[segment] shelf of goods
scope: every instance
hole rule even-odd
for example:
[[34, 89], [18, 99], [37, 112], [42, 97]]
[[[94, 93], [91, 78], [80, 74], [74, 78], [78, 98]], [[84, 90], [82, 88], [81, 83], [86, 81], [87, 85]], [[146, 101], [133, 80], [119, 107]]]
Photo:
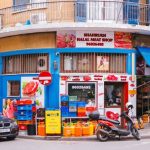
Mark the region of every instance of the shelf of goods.
[[35, 135], [36, 133], [35, 118], [36, 112], [36, 108], [35, 103], [32, 103], [34, 102], [30, 99], [20, 99], [22, 100], [18, 100], [17, 103], [17, 117], [16, 117], [18, 122], [19, 128], [19, 134], [24, 135]]
[[97, 125], [97, 121], [89, 121], [89, 119], [87, 115], [87, 112], [93, 112], [95, 109], [95, 107], [86, 107], [86, 105], [85, 101], [79, 101], [77, 100], [77, 96], [72, 96], [65, 95], [61, 96], [61, 108], [62, 122], [62, 126], [63, 136], [88, 136], [92, 135], [95, 133], [95, 129]]
[[137, 113], [139, 113], [142, 118], [143, 122], [146, 123], [150, 122], [150, 86], [145, 86], [147, 87], [142, 87], [139, 91], [138, 89], [137, 104]]
[[90, 111], [94, 111], [95, 109], [95, 107], [86, 107], [86, 102], [84, 101], [79, 101], [77, 100], [77, 96], [72, 96], [64, 95], [62, 96], [61, 97], [61, 113], [62, 117], [87, 117], [87, 112]]

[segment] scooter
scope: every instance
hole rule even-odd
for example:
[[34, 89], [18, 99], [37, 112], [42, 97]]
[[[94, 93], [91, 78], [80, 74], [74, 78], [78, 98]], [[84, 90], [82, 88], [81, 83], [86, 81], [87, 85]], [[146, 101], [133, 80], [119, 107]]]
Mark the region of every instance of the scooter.
[[135, 136], [135, 139], [139, 140], [141, 139], [140, 135], [138, 131], [134, 126], [134, 123], [132, 119], [128, 114], [129, 110], [127, 111], [125, 111], [121, 113], [120, 117], [125, 119], [127, 123], [127, 129], [120, 129], [118, 126], [118, 122], [120, 121], [114, 121], [110, 119], [111, 120], [107, 119], [99, 118], [98, 120], [98, 124], [96, 130], [96, 135], [98, 140], [101, 141], [106, 141], [110, 138], [115, 138], [117, 136], [119, 137], [119, 141], [121, 136], [127, 136], [131, 134], [132, 134], [134, 138]]

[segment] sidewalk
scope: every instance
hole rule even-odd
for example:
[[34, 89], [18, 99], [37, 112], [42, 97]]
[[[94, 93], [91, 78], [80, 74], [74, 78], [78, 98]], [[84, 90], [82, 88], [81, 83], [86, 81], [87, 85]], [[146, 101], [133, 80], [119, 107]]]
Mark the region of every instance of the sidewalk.
[[[96, 140], [96, 136], [94, 135], [90, 136], [74, 137], [70, 137], [54, 136], [38, 136], [32, 135], [34, 136], [30, 135], [30, 136], [19, 135], [18, 138], [29, 139], [44, 140], [52, 140], [67, 141], [92, 141]], [[141, 136], [141, 139], [150, 138], [150, 123], [149, 123], [147, 124], [146, 124], [144, 129], [140, 129], [139, 131]], [[130, 138], [135, 139], [131, 136], [133, 135], [128, 135], [130, 136], [121, 137], [124, 139], [132, 139]]]

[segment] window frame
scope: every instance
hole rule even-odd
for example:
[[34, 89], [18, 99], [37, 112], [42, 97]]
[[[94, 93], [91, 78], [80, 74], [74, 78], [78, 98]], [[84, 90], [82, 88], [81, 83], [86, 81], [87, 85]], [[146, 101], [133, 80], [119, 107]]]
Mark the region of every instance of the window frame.
[[[20, 91], [21, 85], [20, 80], [8, 80], [7, 83], [7, 97], [20, 97]], [[11, 93], [13, 93], [12, 90], [16, 90], [16, 88], [18, 88], [19, 92], [18, 90], [18, 94], [14, 95]], [[18, 85], [12, 85], [12, 83], [15, 83], [13, 84], [18, 83]], [[14, 88], [14, 86], [18, 86], [19, 87]]]
[[[66, 90], [68, 95], [71, 96], [78, 96], [76, 95], [69, 95], [69, 84], [77, 84], [75, 85], [82, 84], [83, 85], [94, 84], [95, 92], [94, 90], [95, 94], [94, 98], [88, 98], [90, 99], [94, 99], [95, 104], [94, 105], [93, 107], [97, 107], [98, 103], [98, 96], [97, 98], [98, 92], [98, 85], [97, 84], [99, 83], [95, 82], [82, 82], [84, 81], [80, 82], [73, 82], [69, 81], [71, 82], [66, 82]], [[77, 97], [77, 101], [80, 101], [78, 99]], [[84, 99], [80, 100], [81, 101]], [[85, 102], [86, 102], [86, 101], [85, 100]]]

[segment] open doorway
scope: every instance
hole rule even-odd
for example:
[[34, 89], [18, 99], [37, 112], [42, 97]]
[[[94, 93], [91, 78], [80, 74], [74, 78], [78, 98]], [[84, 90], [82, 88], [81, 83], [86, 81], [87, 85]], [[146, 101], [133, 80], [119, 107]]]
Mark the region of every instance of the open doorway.
[[[123, 110], [124, 112], [126, 102], [128, 101], [128, 83], [126, 82], [105, 82], [104, 85], [104, 99], [105, 109], [105, 113], [106, 115], [107, 111], [111, 111], [115, 113], [118, 113], [119, 116]], [[121, 126], [125, 125], [123, 120], [119, 120], [121, 121]]]

